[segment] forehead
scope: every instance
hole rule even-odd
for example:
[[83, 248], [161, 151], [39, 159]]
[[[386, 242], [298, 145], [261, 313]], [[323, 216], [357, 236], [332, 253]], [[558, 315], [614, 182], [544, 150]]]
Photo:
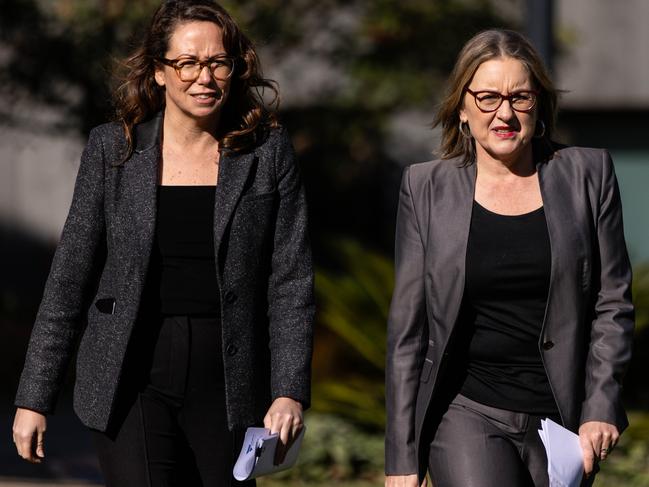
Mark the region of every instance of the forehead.
[[494, 89], [498, 90], [520, 88], [533, 88], [533, 83], [532, 78], [527, 67], [520, 60], [509, 57], [502, 57], [500, 58], [491, 59], [480, 64], [473, 77], [470, 86], [474, 89]]
[[194, 21], [179, 23], [174, 29], [169, 40], [168, 51], [168, 55], [175, 56], [186, 54], [200, 56], [212, 56], [225, 53], [222, 37], [222, 30], [216, 23], [205, 21]]

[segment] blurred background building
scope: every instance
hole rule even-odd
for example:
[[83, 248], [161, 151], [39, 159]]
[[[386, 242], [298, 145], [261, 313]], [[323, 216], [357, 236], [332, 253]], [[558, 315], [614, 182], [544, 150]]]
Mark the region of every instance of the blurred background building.
[[[638, 412], [636, 423], [649, 428], [645, 410], [649, 404], [649, 389], [640, 371], [649, 365], [642, 352], [648, 344], [649, 300], [649, 150], [649, 1], [645, 0], [406, 0], [319, 0], [235, 0], [222, 2], [258, 43], [266, 75], [279, 81], [282, 95], [282, 115], [298, 151], [308, 193], [317, 268], [318, 316], [312, 422], [322, 441], [309, 447], [304, 469], [291, 473], [316, 481], [362, 477], [378, 486], [382, 459], [384, 328], [392, 282], [391, 254], [398, 181], [404, 165], [433, 158], [439, 135], [429, 128], [445, 79], [462, 44], [474, 33], [488, 27], [509, 27], [524, 31], [543, 20], [533, 15], [540, 4], [550, 5], [550, 59], [556, 84], [562, 91], [558, 139], [563, 143], [608, 148], [613, 156], [623, 199], [627, 242], [636, 273], [635, 298], [639, 308], [635, 360], [627, 381], [627, 403]], [[17, 462], [10, 443], [11, 403], [30, 330], [54, 249], [68, 209], [79, 159], [89, 128], [110, 118], [109, 83], [113, 61], [125, 53], [159, 0], [3, 0], [0, 10], [0, 304], [0, 440], [0, 476], [74, 477], [97, 481], [96, 467], [77, 421], [70, 417], [69, 390], [64, 393], [61, 419], [52, 420], [49, 463], [34, 469]], [[609, 461], [600, 485], [649, 485], [648, 444], [634, 441], [643, 435], [630, 432], [628, 445]]]

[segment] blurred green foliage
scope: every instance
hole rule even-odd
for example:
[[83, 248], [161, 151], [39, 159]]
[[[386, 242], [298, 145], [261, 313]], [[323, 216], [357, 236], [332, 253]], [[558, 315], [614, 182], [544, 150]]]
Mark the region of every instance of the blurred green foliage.
[[317, 291], [320, 302], [320, 322], [335, 332], [352, 346], [361, 356], [378, 369], [383, 369], [385, 358], [385, 331], [392, 288], [393, 268], [391, 261], [381, 254], [365, 249], [355, 241], [342, 239], [333, 244], [345, 272], [319, 270], [317, 276]]
[[[393, 266], [390, 260], [380, 253], [363, 248], [359, 243], [348, 239], [337, 239], [331, 246], [337, 257], [337, 269], [317, 269], [316, 286], [318, 312], [318, 324], [332, 332], [345, 346], [339, 350], [338, 356], [329, 356], [328, 359], [346, 366], [341, 369], [333, 369], [330, 375], [314, 383], [313, 409], [333, 414], [341, 414], [355, 423], [377, 430], [382, 430], [385, 422], [384, 399], [384, 372], [386, 341], [386, 327], [393, 277]], [[316, 341], [316, 356], [320, 346]], [[316, 357], [316, 374], [319, 365]]]
[[600, 487], [649, 487], [649, 413], [636, 411], [629, 415], [630, 425], [621, 437], [619, 443], [614, 452], [607, 460], [601, 464], [601, 471], [597, 479], [596, 486]]
[[649, 356], [646, 352], [649, 348], [649, 263], [634, 266], [633, 288], [633, 298], [636, 314], [636, 325], [634, 337], [634, 347], [632, 359], [625, 380], [624, 398], [626, 406], [632, 409], [638, 409], [649, 410], [649, 384], [647, 380], [647, 370], [649, 370]]
[[334, 415], [327, 415], [312, 413], [307, 413], [306, 421], [307, 427], [297, 466], [272, 477], [281, 481], [299, 480], [305, 483], [323, 483], [356, 479], [374, 480], [382, 476], [383, 466], [383, 439], [382, 435], [366, 433], [348, 421], [343, 420]]
[[649, 327], [649, 262], [641, 265], [637, 265], [634, 269], [633, 292], [634, 302], [636, 306], [636, 334], [645, 333]]

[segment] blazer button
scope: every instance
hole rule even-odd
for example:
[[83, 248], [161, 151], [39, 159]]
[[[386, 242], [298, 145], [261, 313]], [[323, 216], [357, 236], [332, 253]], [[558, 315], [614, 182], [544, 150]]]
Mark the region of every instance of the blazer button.
[[549, 341], [544, 342], [542, 346], [543, 350], [547, 351], [553, 348], [554, 347], [554, 343], [552, 341], [548, 340]]
[[235, 293], [231, 291], [227, 291], [225, 294], [225, 301], [229, 304], [230, 304], [234, 303], [237, 299], [238, 298], [236, 294]]
[[226, 353], [230, 356], [234, 356], [237, 352], [238, 350], [236, 346], [232, 344], [228, 344], [226, 348]]

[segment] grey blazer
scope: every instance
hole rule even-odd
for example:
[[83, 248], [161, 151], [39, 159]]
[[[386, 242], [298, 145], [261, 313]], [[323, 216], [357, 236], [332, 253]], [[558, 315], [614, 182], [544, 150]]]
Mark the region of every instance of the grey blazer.
[[[125, 145], [122, 127], [115, 123], [102, 125], [92, 130], [80, 164], [71, 207], [53, 262], [33, 329], [15, 405], [46, 413], [51, 412], [81, 331], [77, 361], [74, 400], [75, 411], [86, 426], [103, 431], [108, 425], [120, 380], [125, 353], [138, 314], [154, 236], [162, 114], [136, 127], [134, 154], [123, 165], [118, 164]], [[223, 351], [225, 374], [227, 413], [229, 428], [248, 426], [261, 421], [272, 399], [285, 395], [308, 405], [310, 401], [310, 367], [312, 351], [313, 293], [313, 271], [307, 235], [307, 216], [304, 193], [288, 134], [282, 129], [273, 129], [262, 143], [251, 152], [239, 154], [222, 151], [214, 210], [214, 235], [221, 308]]]
[[[544, 323], [539, 341], [539, 349], [563, 423], [574, 432], [584, 421], [597, 420], [615, 424], [621, 432], [628, 424], [620, 399], [622, 377], [631, 355], [634, 314], [630, 291], [631, 270], [624, 241], [620, 198], [611, 158], [605, 150], [563, 147], [535, 156], [551, 246], [551, 278]], [[386, 473], [390, 475], [425, 473], [428, 445], [420, 444], [423, 422], [430, 405], [444, 386], [444, 367], [453, 352], [449, 340], [458, 316], [464, 291], [466, 253], [476, 176], [476, 165], [461, 167], [458, 160], [438, 160], [409, 166], [404, 172], [400, 192], [396, 231], [395, 286], [388, 321], [386, 388], [387, 425], [386, 430]]]

